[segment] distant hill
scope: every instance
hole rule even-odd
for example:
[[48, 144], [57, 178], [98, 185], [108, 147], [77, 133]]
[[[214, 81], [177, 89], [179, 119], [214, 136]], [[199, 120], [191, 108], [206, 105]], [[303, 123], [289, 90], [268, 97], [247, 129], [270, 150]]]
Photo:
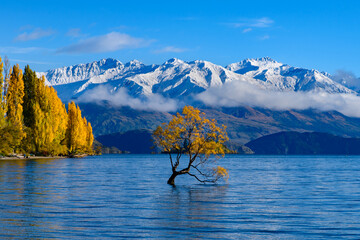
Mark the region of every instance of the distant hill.
[[360, 138], [346, 138], [332, 135], [327, 133], [315, 132], [306, 132], [302, 133], [298, 132], [280, 132], [274, 134], [268, 135], [249, 142], [250, 143], [244, 144], [256, 153], [254, 154], [287, 155], [360, 155]]
[[101, 154], [121, 154], [126, 153], [113, 146], [106, 146], [102, 144], [98, 141], [95, 139], [94, 138], [93, 147], [93, 148], [97, 154], [98, 148], [102, 149], [101, 150]]
[[96, 140], [98, 141], [103, 145], [109, 147], [115, 147], [123, 152], [127, 152], [135, 154], [144, 154], [151, 153], [153, 144], [152, 143], [152, 132], [148, 130], [136, 130], [128, 131], [124, 133], [114, 133], [107, 135], [102, 135], [97, 137]]
[[79, 104], [83, 114], [91, 123], [93, 128], [93, 132], [96, 137], [102, 135], [107, 135], [113, 133], [117, 134], [122, 133], [133, 130], [146, 129], [152, 131], [159, 125], [165, 122], [169, 122], [171, 119], [171, 114], [162, 112], [156, 112], [137, 110], [133, 109], [129, 107], [116, 107], [106, 103], [107, 102], [103, 102], [103, 104], [89, 103], [85, 103]]
[[[218, 123], [226, 125], [228, 134], [231, 141], [242, 145], [263, 136], [283, 131], [310, 132], [327, 132], [334, 135], [345, 137], [356, 137], [360, 136], [360, 119], [356, 118], [348, 117], [336, 111], [326, 112], [322, 112], [311, 109], [302, 111], [298, 110], [278, 111], [266, 109], [248, 107], [218, 108], [210, 108], [202, 105], [198, 105], [201, 111], [205, 112], [208, 119], [216, 119]], [[129, 107], [116, 107], [109, 104], [84, 103], [80, 105], [83, 114], [93, 126], [93, 130], [95, 137], [102, 135], [107, 135], [113, 133], [122, 133], [133, 130], [142, 129], [146, 129], [152, 132], [158, 126], [171, 120], [171, 114], [163, 112], [147, 111], [136, 110]]]

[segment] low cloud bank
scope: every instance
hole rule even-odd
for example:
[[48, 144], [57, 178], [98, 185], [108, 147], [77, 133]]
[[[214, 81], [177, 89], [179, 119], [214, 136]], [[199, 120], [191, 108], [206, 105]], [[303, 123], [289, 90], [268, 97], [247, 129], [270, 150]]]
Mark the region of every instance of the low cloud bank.
[[130, 96], [125, 88], [120, 88], [114, 92], [111, 92], [111, 90], [105, 86], [99, 86], [95, 88], [88, 91], [79, 97], [78, 100], [80, 102], [96, 102], [107, 101], [112, 105], [117, 107], [126, 106], [130, 107], [134, 109], [141, 110], [155, 111], [166, 112], [176, 111], [178, 107], [178, 103], [176, 100], [165, 98], [162, 96], [157, 94], [153, 94], [147, 97], [137, 98]]
[[[290, 91], [286, 92], [265, 89], [245, 82], [233, 81], [217, 87], [212, 87], [205, 91], [195, 96], [195, 100], [199, 100], [208, 106], [221, 107], [230, 107], [245, 106], [266, 108], [274, 110], [294, 110], [317, 109], [321, 111], [330, 111], [334, 110], [351, 117], [360, 117], [360, 96], [352, 94], [334, 94], [323, 92], [294, 92]], [[178, 100], [166, 98], [158, 94], [153, 94], [146, 97], [137, 97], [131, 96], [125, 88], [118, 88], [115, 92], [106, 86], [101, 85], [93, 89], [87, 91], [77, 99], [80, 102], [99, 102], [106, 101], [117, 107], [126, 106], [139, 110], [167, 112], [177, 111], [183, 105]]]
[[360, 97], [352, 94], [333, 94], [322, 92], [283, 92], [266, 90], [256, 86], [254, 86], [244, 82], [233, 81], [225, 84], [220, 87], [213, 87], [202, 93], [196, 96], [197, 99], [210, 106], [225, 106], [229, 107], [244, 106], [258, 107], [267, 108], [275, 110], [288, 110], [292, 109], [297, 110], [302, 110], [311, 108], [326, 111], [335, 110], [345, 115], [355, 117], [360, 117]]

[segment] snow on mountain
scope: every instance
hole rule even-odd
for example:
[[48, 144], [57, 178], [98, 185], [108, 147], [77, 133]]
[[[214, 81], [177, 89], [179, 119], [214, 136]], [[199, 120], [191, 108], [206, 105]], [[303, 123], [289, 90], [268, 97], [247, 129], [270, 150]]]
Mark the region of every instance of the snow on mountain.
[[191, 62], [187, 62], [174, 58], [167, 61], [161, 65], [146, 65], [136, 60], [124, 64], [117, 60], [109, 58], [86, 64], [82, 64], [50, 70], [47, 72], [37, 74], [46, 76], [47, 84], [54, 86], [63, 100], [66, 101], [79, 96], [88, 90], [100, 85], [106, 86], [110, 92], [115, 92], [121, 88], [126, 88], [131, 96], [148, 96], [154, 94], [160, 94], [167, 97], [175, 98], [182, 97], [202, 92], [211, 87], [216, 86], [220, 86], [227, 82], [236, 81], [241, 81], [267, 89], [283, 91], [324, 91], [330, 93], [355, 93], [341, 84], [332, 80], [328, 74], [314, 70], [292, 67], [275, 61], [268, 57], [256, 59], [247, 59], [240, 62], [231, 64], [226, 67], [219, 66], [210, 62], [197, 60]]
[[134, 82], [143, 87], [144, 93], [148, 95], [154, 93], [162, 94], [162, 95], [170, 97], [178, 97], [201, 92], [212, 86], [218, 86], [223, 84], [226, 82], [235, 80], [240, 81], [247, 81], [256, 84], [256, 80], [248, 78], [230, 71], [222, 67], [206, 61], [200, 61], [186, 62], [175, 58], [169, 60], [155, 69], [151, 72], [132, 76], [126, 79]]
[[354, 93], [353, 91], [342, 85], [332, 80], [329, 74], [320, 72], [316, 70], [310, 70], [302, 68], [292, 67], [278, 62], [268, 57], [256, 59], [247, 59], [240, 62], [231, 64], [226, 67], [227, 69], [239, 74], [252, 78], [257, 79], [264, 82], [266, 86], [272, 86], [279, 90], [306, 91], [324, 91], [330, 93]]
[[59, 68], [47, 71], [46, 73], [39, 73], [39, 75], [45, 75], [46, 78], [50, 85], [54, 86], [56, 85], [67, 84], [84, 80], [88, 79], [92, 77], [101, 75], [108, 70], [113, 70], [121, 71], [125, 66], [119, 61], [114, 59], [108, 58], [110, 59], [103, 59], [99, 61], [94, 62], [85, 64], [81, 64], [72, 66]]

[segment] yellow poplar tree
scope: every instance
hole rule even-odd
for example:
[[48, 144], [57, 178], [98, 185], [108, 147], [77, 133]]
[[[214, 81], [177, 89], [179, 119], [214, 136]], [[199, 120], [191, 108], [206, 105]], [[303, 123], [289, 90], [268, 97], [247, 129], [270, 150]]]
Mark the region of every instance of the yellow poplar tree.
[[8, 136], [5, 131], [6, 129], [5, 112], [6, 114], [5, 94], [6, 94], [4, 87], [4, 82], [3, 67], [3, 63], [1, 57], [0, 58], [0, 155], [7, 154], [9, 151], [8, 140], [7, 138]]
[[19, 65], [15, 65], [12, 70], [10, 74], [9, 85], [7, 91], [6, 102], [7, 100], [7, 111], [6, 116], [9, 126], [11, 130], [13, 139], [12, 144], [14, 147], [18, 147], [22, 139], [24, 138], [25, 134], [23, 130], [23, 106], [24, 88], [23, 75]]
[[4, 128], [5, 126], [5, 115], [6, 111], [5, 106], [5, 102], [4, 93], [5, 95], [4, 88], [4, 84], [3, 67], [3, 63], [1, 57], [0, 58], [0, 130]]
[[61, 144], [65, 137], [67, 122], [67, 115], [65, 106], [58, 97], [54, 88], [45, 86], [45, 77], [37, 78], [35, 72], [30, 69], [27, 65], [24, 72], [24, 83], [25, 87], [24, 102], [24, 122], [27, 128], [27, 136], [23, 142], [24, 148], [29, 152], [45, 155], [61, 155], [67, 153], [66, 145]]
[[92, 132], [92, 127], [90, 122], [87, 122], [86, 118], [84, 116], [83, 121], [85, 127], [86, 135], [85, 151], [88, 153], [93, 153], [93, 148], [92, 150], [93, 142], [94, 138]]
[[68, 118], [65, 106], [57, 95], [57, 94], [54, 88], [50, 87], [48, 87], [50, 99], [51, 99], [50, 104], [51, 102], [50, 120], [52, 127], [53, 132], [52, 139], [48, 140], [51, 142], [51, 147], [52, 145], [51, 151], [55, 154], [66, 154], [67, 150], [66, 145], [59, 144], [65, 139], [66, 135], [67, 123], [67, 118]]
[[9, 61], [5, 58], [5, 81], [4, 78], [4, 65], [0, 59], [0, 155], [7, 155], [15, 151], [13, 150], [45, 155], [58, 155], [86, 153], [92, 153], [93, 136], [91, 124], [87, 122], [86, 117], [82, 118], [80, 108], [73, 103], [69, 103], [69, 115], [67, 112], [65, 106], [57, 95], [55, 89], [45, 85], [45, 77], [37, 78], [36, 73], [26, 66], [23, 74], [18, 65], [14, 65], [13, 69], [9, 69]]
[[66, 134], [66, 141], [68, 149], [70, 154], [87, 153], [92, 153], [92, 148], [93, 138], [92, 129], [90, 123], [87, 123], [86, 119], [81, 117], [81, 111], [79, 107], [73, 102], [68, 103], [68, 121], [67, 126], [68, 126]]

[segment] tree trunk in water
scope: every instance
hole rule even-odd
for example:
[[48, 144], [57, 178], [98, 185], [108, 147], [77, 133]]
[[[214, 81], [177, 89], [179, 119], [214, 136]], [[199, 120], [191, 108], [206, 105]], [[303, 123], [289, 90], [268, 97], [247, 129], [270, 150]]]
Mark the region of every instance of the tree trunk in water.
[[173, 173], [168, 180], [167, 183], [174, 186], [175, 184], [175, 179], [177, 175], [180, 175], [176, 172], [173, 172]]

